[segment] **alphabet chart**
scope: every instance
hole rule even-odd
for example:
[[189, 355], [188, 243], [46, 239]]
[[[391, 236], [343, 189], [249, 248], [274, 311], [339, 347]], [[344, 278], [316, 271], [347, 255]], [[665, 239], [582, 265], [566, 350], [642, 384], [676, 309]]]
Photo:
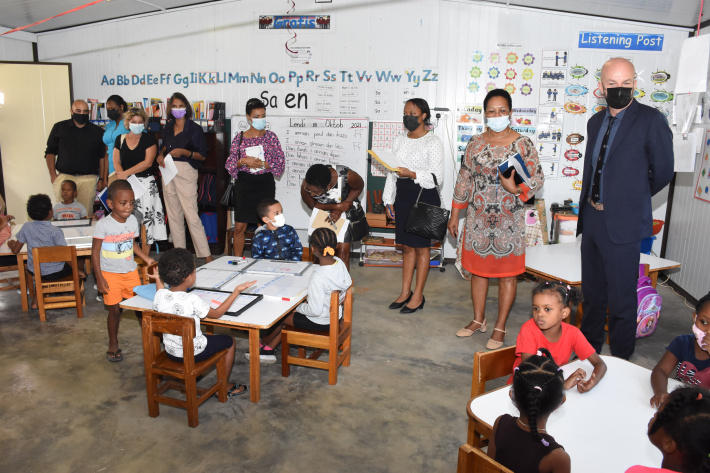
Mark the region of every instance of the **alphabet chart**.
[[[372, 124], [372, 150], [392, 150], [392, 142], [395, 137], [406, 132], [402, 121], [374, 121]], [[371, 166], [371, 173], [373, 177], [386, 177], [386, 168], [372, 159]]]

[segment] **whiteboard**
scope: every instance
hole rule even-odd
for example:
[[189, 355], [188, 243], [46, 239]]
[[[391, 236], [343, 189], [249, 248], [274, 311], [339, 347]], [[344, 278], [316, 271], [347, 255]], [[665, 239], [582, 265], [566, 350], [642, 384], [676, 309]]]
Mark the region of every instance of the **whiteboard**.
[[[285, 155], [285, 171], [281, 178], [276, 180], [276, 199], [282, 204], [287, 223], [298, 230], [307, 230], [311, 212], [302, 200], [300, 192], [301, 184], [309, 167], [317, 163], [347, 166], [361, 176], [367, 189], [367, 152], [369, 121], [365, 118], [290, 117], [278, 116], [267, 117], [267, 128], [277, 135]], [[231, 119], [232, 140], [240, 132], [249, 128], [245, 117], [235, 115]], [[366, 209], [366, 191], [360, 197], [363, 205]]]

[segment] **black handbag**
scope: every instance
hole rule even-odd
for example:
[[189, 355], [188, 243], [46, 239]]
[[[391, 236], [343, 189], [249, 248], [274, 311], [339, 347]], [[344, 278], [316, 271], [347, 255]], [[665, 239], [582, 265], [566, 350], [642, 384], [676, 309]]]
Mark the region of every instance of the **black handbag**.
[[[417, 200], [410, 212], [405, 225], [405, 231], [417, 235], [434, 240], [442, 241], [446, 238], [447, 227], [450, 211], [442, 207], [433, 205], [419, 201], [423, 189], [420, 189]], [[436, 186], [438, 192], [438, 184], [435, 176], [432, 174]]]
[[[234, 192], [235, 179], [231, 178], [229, 183], [223, 195], [220, 200], [220, 204], [226, 207], [235, 207]], [[239, 150], [243, 137], [243, 132], [240, 132], [239, 143], [238, 141], [237, 150]]]
[[355, 200], [350, 210], [345, 214], [350, 222], [350, 230], [351, 239], [353, 242], [361, 240], [364, 237], [369, 234], [370, 228], [366, 218], [365, 212], [359, 200]]

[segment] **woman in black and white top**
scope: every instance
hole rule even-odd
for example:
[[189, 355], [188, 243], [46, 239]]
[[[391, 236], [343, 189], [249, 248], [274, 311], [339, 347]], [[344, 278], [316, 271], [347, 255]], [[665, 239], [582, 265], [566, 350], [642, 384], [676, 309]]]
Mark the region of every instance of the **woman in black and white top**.
[[120, 135], [115, 139], [113, 150], [113, 159], [116, 179], [127, 179], [134, 174], [147, 191], [135, 201], [135, 209], [141, 213], [143, 218], [142, 223], [146, 228], [146, 240], [149, 245], [157, 241], [167, 240], [167, 229], [164, 210], [160, 199], [158, 187], [154, 176], [157, 172], [157, 167], [155, 162], [157, 151], [157, 141], [151, 133], [146, 133], [145, 127], [148, 120], [147, 112], [137, 108], [132, 108], [124, 113], [123, 124], [131, 132]]
[[[383, 195], [383, 202], [386, 206], [388, 215], [396, 221], [395, 243], [403, 245], [403, 272], [402, 291], [398, 298], [388, 307], [392, 309], [399, 309], [403, 313], [411, 313], [423, 308], [425, 300], [423, 292], [430, 265], [430, 250], [431, 240], [405, 231], [405, 223], [421, 189], [420, 201], [434, 205], [440, 205], [440, 198], [437, 187], [442, 183], [444, 170], [443, 143], [434, 133], [430, 133], [427, 128], [430, 123], [430, 109], [425, 99], [415, 98], [405, 103], [403, 121], [408, 133], [396, 137], [393, 141], [392, 151], [406, 167], [399, 168], [396, 173], [390, 172], [387, 177]], [[411, 288], [415, 267], [418, 271], [414, 292]]]

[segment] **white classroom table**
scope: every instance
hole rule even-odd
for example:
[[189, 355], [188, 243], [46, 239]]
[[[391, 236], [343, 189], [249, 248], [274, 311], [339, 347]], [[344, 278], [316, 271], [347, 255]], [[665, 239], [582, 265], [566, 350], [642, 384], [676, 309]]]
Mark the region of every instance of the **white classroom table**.
[[[67, 245], [77, 247], [77, 257], [91, 256], [93, 232], [96, 225], [97, 221], [92, 220], [90, 225], [79, 226], [75, 227], [60, 227], [64, 234]], [[18, 274], [20, 285], [21, 302], [23, 311], [28, 311], [29, 307], [27, 291], [27, 283], [25, 275], [25, 262], [28, 258], [25, 244], [23, 247], [17, 255]], [[14, 255], [5, 241], [0, 247], [0, 256], [5, 256]], [[19, 224], [12, 227], [12, 237], [9, 239], [14, 239], [24, 224]]]
[[[620, 358], [601, 355], [608, 368], [606, 375], [591, 391], [581, 395], [575, 388], [566, 391], [566, 402], [549, 416], [547, 430], [565, 449], [571, 458], [573, 473], [623, 472], [632, 465], [639, 465], [660, 467], [662, 459], [660, 451], [649, 442], [647, 435], [648, 425], [656, 410], [649, 404], [653, 393], [650, 382], [651, 371]], [[468, 403], [467, 412], [475, 430], [489, 437], [496, 418], [506, 413], [516, 417], [520, 414], [509, 397], [510, 385], [472, 398]], [[594, 369], [589, 362], [578, 360], [562, 367], [566, 377], [579, 367], [583, 368], [589, 377]], [[669, 391], [683, 384], [670, 378], [667, 386]]]
[[[260, 371], [259, 340], [260, 330], [272, 327], [305, 300], [307, 296], [307, 292], [300, 297], [287, 301], [276, 297], [264, 296], [263, 299], [237, 316], [226, 315], [218, 319], [202, 319], [200, 323], [209, 327], [216, 326], [248, 331], [249, 336], [249, 348], [250, 398], [252, 402], [258, 402], [260, 398]], [[119, 307], [126, 309], [140, 311], [153, 309], [153, 301], [139, 296], [135, 296], [122, 302]], [[238, 266], [228, 265], [227, 261], [234, 260], [235, 257], [224, 256], [202, 266], [213, 269], [237, 270]], [[294, 278], [310, 278], [313, 270], [313, 265], [300, 276], [290, 276]]]
[[[558, 280], [570, 285], [578, 286], [582, 284], [581, 255], [581, 239], [571, 243], [564, 243], [549, 245], [542, 245], [527, 247], [525, 255], [525, 267], [526, 271], [547, 280]], [[680, 267], [681, 263], [650, 255], [640, 254], [640, 264], [649, 264], [649, 277], [651, 278], [653, 287], [656, 287], [658, 273], [663, 270]]]

